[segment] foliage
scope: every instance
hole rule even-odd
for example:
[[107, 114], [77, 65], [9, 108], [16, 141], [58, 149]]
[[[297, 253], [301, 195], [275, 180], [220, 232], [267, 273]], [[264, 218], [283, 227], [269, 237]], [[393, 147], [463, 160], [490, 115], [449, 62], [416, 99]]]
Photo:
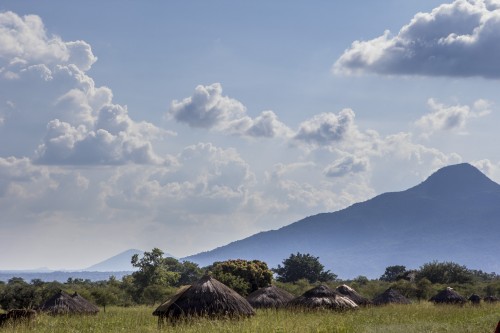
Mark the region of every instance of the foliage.
[[406, 267], [402, 265], [392, 265], [394, 266], [390, 266], [386, 267], [384, 274], [378, 278], [382, 281], [393, 282], [399, 279], [406, 271]]
[[148, 291], [148, 295], [144, 294], [148, 287], [153, 286], [158, 290], [165, 288], [191, 283], [196, 280], [201, 276], [201, 271], [196, 264], [189, 262], [180, 263], [177, 259], [170, 257], [164, 258], [162, 250], [155, 248], [150, 252], [144, 252], [142, 259], [136, 254], [132, 257], [131, 262], [134, 267], [138, 268], [138, 271], [134, 272], [131, 280], [133, 287], [129, 289], [135, 301], [140, 302], [144, 301], [143, 297], [147, 298], [146, 302], [152, 302], [151, 290]]
[[416, 277], [418, 281], [423, 278], [427, 278], [431, 283], [436, 283], [448, 285], [455, 283], [463, 284], [466, 283], [471, 283], [473, 280], [473, 275], [470, 270], [466, 267], [453, 262], [442, 262], [434, 261], [430, 263], [427, 263], [420, 267]]
[[324, 266], [319, 261], [319, 257], [315, 257], [309, 254], [302, 254], [298, 252], [295, 254], [291, 254], [290, 257], [283, 261], [283, 266], [279, 265], [273, 270], [277, 275], [277, 280], [283, 282], [294, 282], [303, 279], [307, 279], [310, 283], [332, 281], [338, 277], [329, 271], [324, 271]]
[[272, 281], [272, 272], [268, 267], [266, 263], [258, 260], [247, 261], [249, 260], [237, 259], [214, 263], [212, 267], [212, 273], [215, 278], [241, 294], [245, 296], [254, 291], [260, 288], [269, 286]]
[[11, 278], [8, 282], [2, 289], [0, 296], [0, 305], [4, 310], [24, 308], [32, 308], [38, 304], [39, 299], [36, 294], [36, 287], [26, 282], [21, 278]]

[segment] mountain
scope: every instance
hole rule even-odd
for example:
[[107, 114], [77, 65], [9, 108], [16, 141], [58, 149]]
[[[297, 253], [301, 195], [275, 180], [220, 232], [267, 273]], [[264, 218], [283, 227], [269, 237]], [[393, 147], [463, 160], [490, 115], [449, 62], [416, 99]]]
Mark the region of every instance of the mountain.
[[[129, 249], [112, 257], [98, 263], [82, 270], [82, 271], [93, 272], [128, 272], [137, 270], [131, 264], [131, 259], [133, 255], [138, 254], [140, 259], [143, 255], [144, 251], [136, 249]], [[164, 253], [163, 257], [175, 257], [169, 253]]]
[[82, 271], [102, 272], [135, 271], [136, 269], [131, 264], [131, 259], [133, 255], [138, 254], [140, 258], [143, 255], [144, 251], [139, 250], [135, 249], [129, 249], [112, 257], [100, 262], [85, 269]]
[[491, 180], [470, 164], [465, 163], [442, 168], [420, 184], [405, 191], [386, 193], [336, 212], [314, 215], [279, 229], [260, 233], [215, 249], [184, 258], [204, 266], [218, 261], [236, 258], [264, 260], [271, 267], [275, 267], [294, 252], [309, 253], [317, 257], [324, 266], [343, 278], [351, 278], [362, 275], [372, 278], [382, 275], [386, 267], [392, 265], [404, 265], [408, 268], [417, 268], [423, 264], [434, 260], [453, 261], [471, 268], [500, 272], [500, 243], [498, 239], [500, 232], [500, 185]]

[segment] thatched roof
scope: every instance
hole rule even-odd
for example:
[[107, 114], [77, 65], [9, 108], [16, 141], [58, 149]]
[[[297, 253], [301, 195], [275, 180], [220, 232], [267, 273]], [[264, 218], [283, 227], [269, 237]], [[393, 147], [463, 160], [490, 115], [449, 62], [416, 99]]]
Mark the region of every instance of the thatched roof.
[[238, 317], [251, 316], [255, 314], [254, 310], [247, 300], [232, 289], [210, 276], [206, 275], [192, 285], [183, 288], [176, 294], [164, 303], [159, 306], [152, 314], [161, 318], [175, 319], [185, 316], [201, 316], [214, 318], [227, 317]]
[[487, 296], [482, 299], [486, 302], [492, 303], [499, 302], [500, 300], [498, 297], [493, 296], [489, 295], [491, 296]]
[[481, 298], [480, 296], [476, 294], [472, 294], [468, 299], [471, 303], [475, 304], [479, 304], [481, 302]]
[[247, 301], [255, 308], [277, 308], [282, 307], [295, 297], [288, 292], [275, 286], [272, 285], [267, 287], [258, 289], [247, 296]]
[[302, 295], [290, 301], [288, 305], [292, 307], [313, 308], [313, 309], [318, 308], [340, 310], [357, 309], [358, 305], [350, 299], [341, 295], [333, 290], [324, 285], [321, 285], [307, 291]]
[[462, 296], [450, 287], [447, 287], [447, 288], [441, 291], [437, 294], [433, 296], [430, 300], [431, 301], [435, 303], [457, 304], [463, 304], [467, 302], [466, 298]]
[[42, 304], [39, 309], [42, 311], [47, 312], [54, 315], [63, 314], [91, 314], [96, 313], [88, 308], [79, 303], [79, 301], [73, 298], [73, 297], [61, 290]]
[[86, 299], [76, 292], [72, 295], [72, 298], [78, 302], [86, 311], [88, 313], [92, 314], [96, 314], [99, 312], [99, 308], [95, 305]]
[[395, 304], [410, 304], [411, 302], [397, 290], [391, 287], [383, 292], [383, 293], [375, 297], [372, 302], [376, 305], [382, 305], [394, 303]]
[[347, 285], [343, 284], [343, 285], [339, 286], [335, 289], [336, 291], [337, 292], [343, 296], [347, 297], [353, 301], [359, 306], [363, 306], [371, 304], [370, 300], [362, 296], [355, 290]]

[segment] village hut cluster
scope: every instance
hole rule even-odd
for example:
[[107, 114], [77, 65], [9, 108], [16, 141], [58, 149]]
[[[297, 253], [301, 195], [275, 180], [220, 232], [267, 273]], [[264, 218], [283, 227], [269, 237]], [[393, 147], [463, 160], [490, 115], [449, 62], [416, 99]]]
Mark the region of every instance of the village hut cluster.
[[41, 304], [36, 310], [32, 309], [11, 309], [6, 313], [0, 314], [0, 327], [10, 322], [11, 324], [26, 323], [30, 323], [37, 316], [37, 311], [47, 313], [51, 315], [94, 315], [99, 312], [99, 308], [77, 293], [70, 295], [61, 290]]
[[[183, 288], [154, 311], [153, 315], [158, 316], [159, 323], [163, 324], [165, 320], [174, 322], [178, 319], [199, 316], [214, 318], [239, 318], [253, 316], [255, 313], [254, 308], [283, 308], [307, 310], [322, 309], [338, 311], [355, 310], [362, 306], [396, 304], [408, 304], [412, 302], [393, 287], [389, 288], [372, 300], [362, 296], [354, 289], [344, 284], [333, 290], [325, 285], [316, 286], [297, 297], [273, 285], [257, 290], [250, 294], [245, 299], [233, 290], [207, 274], [200, 280], [192, 285]], [[468, 300], [449, 287], [436, 294], [429, 300], [437, 304], [464, 304]], [[468, 299], [474, 304], [481, 300], [479, 296], [473, 295]], [[483, 299], [495, 302], [495, 298], [491, 297]]]

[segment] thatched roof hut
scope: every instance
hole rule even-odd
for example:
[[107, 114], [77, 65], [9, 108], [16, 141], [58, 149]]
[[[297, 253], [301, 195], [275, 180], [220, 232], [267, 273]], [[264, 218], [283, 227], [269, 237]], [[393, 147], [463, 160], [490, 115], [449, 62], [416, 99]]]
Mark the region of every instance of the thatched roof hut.
[[214, 318], [233, 318], [251, 316], [255, 314], [254, 310], [247, 300], [241, 296], [235, 291], [209, 275], [206, 275], [198, 281], [190, 286], [186, 286], [160, 306], [152, 314], [158, 316], [161, 323], [165, 317], [169, 320], [175, 320], [182, 317], [199, 316]]
[[490, 295], [485, 297], [482, 299], [486, 302], [491, 303], [495, 303], [500, 301], [500, 299], [497, 297]]
[[372, 302], [376, 305], [397, 304], [410, 304], [411, 302], [397, 290], [391, 287], [383, 292], [383, 293], [375, 297]]
[[46, 312], [53, 315], [66, 314], [95, 314], [95, 312], [86, 307], [79, 303], [79, 301], [73, 298], [73, 297], [61, 290], [60, 291], [43, 303], [39, 308], [41, 311]]
[[72, 295], [72, 298], [80, 304], [86, 311], [86, 313], [92, 314], [96, 314], [99, 312], [99, 308], [95, 305], [86, 299], [76, 292]]
[[435, 303], [441, 304], [445, 303], [446, 304], [463, 304], [467, 302], [466, 298], [462, 296], [450, 287], [447, 287], [447, 288], [441, 291], [437, 294], [433, 296], [430, 300], [431, 301]]
[[476, 294], [472, 294], [468, 299], [472, 304], [480, 304], [481, 300], [481, 297], [480, 296]]
[[343, 296], [347, 297], [353, 301], [359, 306], [365, 306], [371, 304], [370, 300], [362, 296], [355, 290], [347, 285], [343, 284], [343, 285], [339, 286], [335, 289], [336, 291], [337, 292]]
[[247, 296], [247, 301], [255, 308], [277, 308], [285, 306], [286, 304], [294, 298], [294, 296], [288, 292], [273, 285], [267, 287], [258, 289]]
[[307, 291], [302, 295], [290, 301], [288, 304], [291, 307], [311, 308], [312, 309], [320, 308], [338, 310], [342, 310], [357, 309], [358, 305], [350, 299], [341, 295], [333, 290], [324, 285], [321, 285]]

